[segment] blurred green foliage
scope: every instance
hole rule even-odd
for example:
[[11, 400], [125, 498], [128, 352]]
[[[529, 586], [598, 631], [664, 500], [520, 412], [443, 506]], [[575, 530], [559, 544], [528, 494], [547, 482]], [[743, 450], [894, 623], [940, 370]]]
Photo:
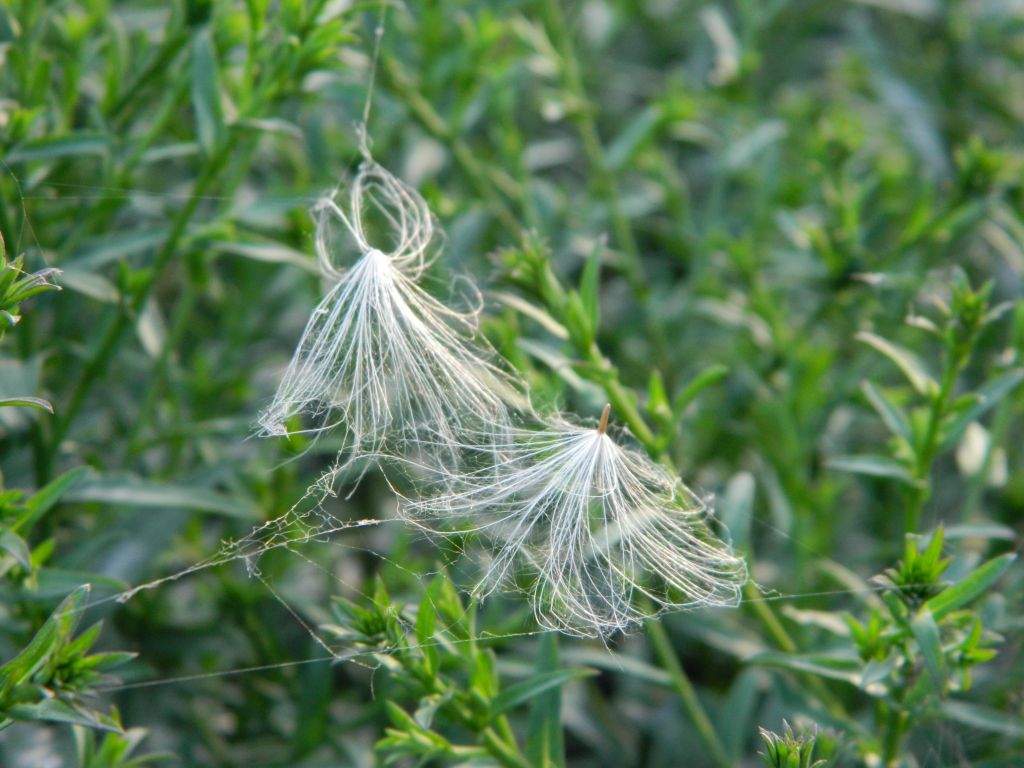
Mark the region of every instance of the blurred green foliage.
[[813, 759], [818, 743], [818, 734], [814, 732], [803, 732], [796, 735], [789, 724], [783, 720], [783, 733], [780, 735], [762, 728], [761, 735], [765, 751], [759, 752], [765, 765], [771, 768], [826, 768], [828, 764], [827, 759]]
[[[308, 205], [353, 172], [379, 4], [268, 0], [0, 0], [0, 329], [0, 652], [2, 672], [0, 763], [6, 766], [255, 765], [481, 764], [650, 766], [772, 764], [1019, 765], [1023, 750], [1022, 569], [1011, 566], [1024, 521], [1021, 441], [1024, 247], [1022, 11], [1014, 4], [905, 0], [680, 2], [443, 0], [389, 7], [368, 130], [375, 158], [423, 191], [449, 234], [435, 281], [466, 272], [487, 286], [486, 335], [528, 377], [536, 400], [594, 418], [606, 402], [650, 454], [710, 495], [757, 582], [740, 610], [666, 616], [648, 633], [599, 643], [537, 635], [526, 601], [511, 593], [471, 606], [458, 596], [473, 575], [472, 541], [433, 543], [399, 523], [351, 530], [331, 540], [195, 573], [118, 603], [106, 597], [190, 566], [290, 508], [331, 461], [336, 444], [247, 440], [319, 294]], [[395, 503], [388, 484], [372, 471], [329, 509], [342, 520], [389, 516]], [[811, 721], [845, 745], [814, 752]], [[121, 684], [100, 674], [126, 648], [137, 656], [117, 669]], [[330, 662], [317, 639], [346, 661]]]

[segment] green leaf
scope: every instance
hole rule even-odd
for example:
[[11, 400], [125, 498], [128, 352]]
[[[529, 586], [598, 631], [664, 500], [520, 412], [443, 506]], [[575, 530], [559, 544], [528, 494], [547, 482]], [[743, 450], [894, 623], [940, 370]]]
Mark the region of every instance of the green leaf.
[[78, 635], [74, 640], [67, 643], [63, 650], [64, 655], [69, 657], [78, 656], [84, 656], [97, 640], [102, 629], [102, 621], [99, 621]]
[[123, 260], [130, 256], [144, 253], [162, 244], [169, 236], [169, 228], [164, 226], [149, 228], [139, 228], [90, 239], [84, 243], [81, 249], [75, 251], [68, 262], [80, 271], [91, 271], [107, 264]]
[[301, 252], [279, 243], [267, 242], [235, 242], [218, 240], [210, 243], [212, 249], [228, 254], [235, 255], [261, 262], [285, 264], [298, 267], [312, 274], [320, 275], [320, 270], [316, 260]]
[[869, 381], [864, 381], [861, 386], [866, 398], [879, 415], [891, 433], [908, 441], [911, 439], [911, 431], [909, 421], [906, 414]]
[[86, 584], [78, 587], [62, 601], [25, 648], [13, 659], [0, 668], [0, 698], [4, 697], [16, 686], [30, 679], [62, 642], [70, 637], [77, 626], [91, 588]]
[[620, 170], [635, 154], [638, 150], [650, 137], [662, 122], [663, 110], [659, 104], [655, 103], [647, 106], [628, 122], [623, 130], [608, 146], [606, 153], [606, 159], [609, 169], [616, 171]]
[[436, 615], [432, 596], [428, 590], [421, 600], [418, 607], [415, 630], [418, 643], [422, 645], [432, 641], [436, 625]]
[[729, 374], [729, 368], [724, 365], [712, 365], [701, 372], [680, 391], [676, 395], [672, 404], [672, 410], [677, 416], [681, 415], [685, 408], [707, 388], [723, 380]]
[[648, 383], [648, 393], [646, 407], [647, 412], [653, 417], [664, 414], [671, 415], [663, 378], [659, 370], [655, 368], [651, 371]]
[[595, 403], [605, 402], [606, 396], [604, 390], [595, 383], [585, 380], [574, 370], [572, 361], [566, 357], [560, 348], [534, 341], [530, 339], [521, 337], [515, 342], [519, 348], [548, 367], [568, 384], [577, 393]]
[[414, 718], [393, 702], [387, 700], [385, 704], [387, 712], [394, 725], [403, 732], [419, 737], [415, 740], [421, 744], [426, 741], [430, 745], [429, 749], [444, 753], [450, 751], [451, 746], [444, 737], [437, 733], [424, 728], [417, 723]]
[[81, 503], [95, 502], [136, 507], [185, 509], [215, 513], [245, 519], [255, 519], [260, 515], [254, 504], [248, 500], [194, 486], [157, 484], [129, 476], [116, 475], [106, 476], [93, 476], [80, 484], [68, 495], [66, 500]]
[[440, 662], [439, 653], [434, 636], [436, 625], [436, 611], [433, 594], [434, 590], [428, 590], [420, 601], [417, 613], [415, 629], [418, 644], [422, 653], [427, 674], [431, 676], [436, 675]]
[[760, 670], [749, 668], [742, 670], [733, 682], [720, 710], [723, 715], [716, 720], [716, 727], [729, 756], [737, 766], [741, 764], [743, 751], [748, 737], [756, 722], [755, 717], [761, 695], [765, 674]]
[[92, 584], [99, 588], [113, 592], [121, 592], [129, 586], [124, 581], [92, 572], [64, 569], [45, 566], [40, 566], [35, 570], [39, 585], [33, 592], [25, 596], [26, 599], [49, 602], [85, 584]]
[[547, 312], [534, 304], [514, 294], [500, 291], [494, 291], [489, 294], [495, 300], [511, 308], [517, 312], [533, 320], [543, 327], [547, 332], [560, 339], [568, 339], [569, 335], [567, 329]]
[[1017, 558], [1016, 553], [1008, 553], [990, 560], [976, 569], [961, 581], [928, 600], [922, 608], [930, 610], [936, 621], [940, 621], [950, 613], [970, 603], [992, 586]]
[[991, 708], [968, 702], [951, 700], [943, 702], [941, 709], [943, 715], [953, 721], [984, 731], [1001, 734], [1014, 739], [1024, 739], [1024, 722], [1019, 717]]
[[302, 128], [294, 123], [280, 118], [249, 118], [238, 121], [240, 127], [252, 129], [256, 131], [275, 133], [287, 136], [299, 141], [303, 141], [306, 138]]
[[192, 52], [192, 73], [191, 92], [196, 121], [196, 130], [200, 145], [208, 156], [224, 137], [224, 123], [220, 95], [218, 64], [209, 28], [204, 28], [195, 35]]
[[52, 161], [70, 157], [97, 156], [103, 155], [107, 152], [112, 140], [111, 136], [100, 133], [83, 131], [55, 137], [50, 136], [25, 142], [14, 148], [6, 155], [5, 162], [10, 163], [33, 161]]
[[75, 268], [64, 269], [62, 276], [62, 285], [67, 289], [104, 303], [116, 303], [119, 299], [120, 294], [116, 286], [110, 281], [101, 275]]
[[28, 530], [86, 475], [89, 470], [85, 467], [79, 467], [71, 470], [56, 478], [32, 495], [25, 503], [25, 510], [11, 526], [14, 531]]
[[[550, 766], [554, 768], [564, 768], [565, 764], [563, 730], [561, 720], [561, 689], [556, 686], [534, 697], [530, 705], [528, 720], [528, 735], [525, 747], [527, 757], [531, 765], [543, 768]], [[550, 674], [560, 670], [560, 665], [557, 633], [547, 633], [541, 637], [536, 668], [538, 674]]]
[[89, 728], [120, 733], [122, 729], [115, 720], [97, 711], [91, 710], [78, 706], [74, 706], [59, 699], [45, 699], [35, 704], [17, 705], [7, 710], [6, 715], [14, 720], [29, 721], [43, 721], [63, 723], [84, 726]]
[[976, 539], [1011, 541], [1016, 541], [1017, 533], [1012, 527], [989, 521], [980, 521], [978, 522], [952, 525], [945, 529], [945, 536], [946, 540]]
[[26, 571], [31, 571], [31, 554], [27, 544], [21, 537], [10, 529], [5, 528], [0, 530], [0, 549], [5, 551]]
[[673, 683], [671, 676], [663, 670], [643, 660], [627, 654], [605, 649], [600, 650], [574, 647], [567, 647], [562, 657], [574, 664], [582, 664], [614, 674], [627, 676], [635, 680], [667, 688], [672, 687]]
[[155, 297], [150, 296], [136, 318], [135, 327], [141, 346], [151, 358], [156, 359], [161, 355], [165, 344], [167, 331], [165, 322], [159, 306]]
[[964, 431], [971, 422], [976, 421], [1016, 389], [1024, 380], [1024, 369], [1018, 368], [1007, 372], [990, 381], [975, 393], [975, 404], [962, 412], [943, 429], [941, 449], [947, 450], [957, 443]]
[[776, 667], [793, 671], [812, 674], [849, 683], [858, 686], [862, 676], [862, 666], [859, 660], [849, 657], [839, 657], [823, 655], [794, 655], [778, 652], [763, 652], [750, 657], [747, 663]]
[[87, 604], [91, 589], [90, 584], [82, 584], [71, 592], [54, 611], [49, 619], [56, 622], [60, 637], [65, 641], [69, 639], [77, 628]]
[[894, 459], [887, 456], [886, 455], [858, 455], [839, 457], [828, 460], [827, 465], [830, 469], [864, 475], [898, 480], [909, 485], [913, 485], [917, 482], [906, 466]]
[[491, 700], [490, 715], [494, 718], [515, 707], [555, 687], [559, 687], [573, 680], [585, 678], [595, 675], [597, 671], [586, 668], [574, 668], [541, 673], [533, 676], [526, 680], [506, 688]]
[[585, 310], [581, 296], [575, 291], [568, 291], [564, 317], [566, 327], [571, 337], [580, 348], [589, 348], [594, 340], [596, 330], [589, 313]]
[[927, 670], [937, 693], [941, 696], [944, 691], [946, 672], [945, 658], [942, 647], [939, 629], [934, 617], [926, 605], [917, 614], [911, 624], [911, 630], [920, 650]]
[[62, 290], [61, 286], [51, 281], [62, 272], [55, 268], [50, 268], [26, 275], [8, 288], [3, 298], [4, 305], [9, 308], [15, 307], [29, 298], [46, 292]]
[[923, 395], [927, 395], [938, 390], [938, 385], [928, 373], [922, 362], [911, 352], [875, 334], [868, 332], [860, 332], [855, 335], [856, 339], [869, 345], [886, 356], [897, 365], [917, 392]]
[[0, 407], [10, 406], [15, 407], [31, 407], [46, 411], [52, 414], [54, 413], [53, 405], [48, 401], [41, 398], [30, 396], [21, 396], [23, 397], [4, 398], [0, 398]]
[[722, 162], [725, 168], [731, 171], [745, 170], [773, 145], [785, 138], [787, 131], [786, 125], [783, 121], [775, 119], [769, 119], [761, 122], [751, 130], [730, 140], [725, 144], [726, 148], [722, 155]]

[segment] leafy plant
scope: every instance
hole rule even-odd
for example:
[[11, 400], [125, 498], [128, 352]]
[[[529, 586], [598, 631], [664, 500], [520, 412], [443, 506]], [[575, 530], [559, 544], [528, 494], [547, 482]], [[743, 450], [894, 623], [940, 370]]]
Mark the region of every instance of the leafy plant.
[[[142, 755], [134, 755], [147, 735], [143, 729], [132, 729], [103, 732], [102, 737], [98, 737], [96, 731], [89, 728], [75, 727], [75, 738], [79, 768], [133, 768], [165, 762], [173, 756], [157, 753]], [[110, 715], [114, 722], [120, 722], [119, 714], [114, 709]]]
[[[986, 593], [1017, 559], [1012, 553], [996, 557], [970, 570], [955, 584], [941, 579], [951, 561], [942, 557], [943, 533], [941, 527], [922, 545], [916, 536], [908, 535], [904, 558], [893, 568], [887, 569], [874, 580], [881, 588], [882, 607], [870, 606], [865, 617], [844, 616], [847, 632], [834, 628], [845, 639], [828, 653], [797, 657], [769, 652], [753, 658], [758, 663], [777, 666], [851, 684], [875, 699], [875, 728], [861, 736], [857, 746], [866, 760], [881, 759], [884, 765], [900, 765], [904, 759], [905, 740], [910, 730], [927, 718], [964, 719], [971, 706], [960, 703], [946, 706], [947, 695], [970, 689], [973, 668], [995, 657], [994, 645], [1002, 638], [985, 628], [982, 613], [968, 608]], [[997, 719], [990, 724], [991, 731], [1002, 732], [1003, 723]], [[881, 734], [877, 741], [869, 733]]]
[[90, 588], [86, 585], [72, 592], [57, 608], [18, 656], [0, 667], [0, 728], [5, 728], [17, 721], [42, 721], [77, 724], [104, 730], [121, 731], [121, 726], [115, 717], [103, 712], [90, 702], [94, 687], [109, 679], [106, 671], [134, 657], [132, 653], [108, 652], [89, 654], [89, 650], [98, 638], [102, 624], [96, 623], [76, 637], [75, 631], [87, 604]]
[[987, 301], [993, 287], [991, 283], [977, 290], [971, 287], [965, 274], [958, 270], [951, 280], [949, 302], [933, 297], [938, 316], [937, 320], [921, 315], [911, 315], [907, 322], [940, 341], [942, 350], [942, 374], [936, 379], [916, 355], [894, 343], [872, 333], [860, 332], [858, 339], [873, 347], [897, 365], [921, 403], [908, 412], [870, 382], [863, 382], [865, 396], [892, 435], [891, 456], [853, 456], [833, 459], [829, 464], [836, 469], [898, 480], [906, 487], [905, 527], [908, 532], [917, 531], [923, 506], [931, 494], [931, 468], [938, 456], [956, 445], [968, 425], [985, 415], [1024, 382], [1024, 369], [1015, 367], [1000, 373], [976, 391], [956, 395], [955, 388], [958, 376], [969, 365], [979, 335], [1011, 308], [1009, 303], [990, 308]]
[[[388, 672], [394, 689], [383, 703], [392, 725], [375, 746], [387, 765], [398, 763], [403, 758], [468, 760], [489, 758], [504, 766], [559, 765], [562, 759], [550, 736], [561, 732], [557, 692], [564, 684], [595, 674], [588, 668], [559, 668], [553, 638], [549, 639], [535, 673], [520, 682], [503, 686], [496, 667], [497, 658], [475, 631], [475, 609], [464, 605], [450, 579], [436, 576], [420, 600], [414, 619], [406, 618], [402, 606], [395, 604], [379, 581], [369, 604], [361, 606], [346, 600], [336, 600], [334, 610], [338, 623], [326, 627], [330, 634], [345, 641], [349, 653]], [[531, 734], [523, 752], [506, 716], [512, 709], [533, 702]], [[468, 732], [473, 742], [460, 744], [445, 733]], [[537, 760], [528, 759], [527, 755], [540, 756]], [[408, 709], [399, 702], [409, 701]]]
[[771, 768], [826, 768], [830, 764], [828, 759], [813, 759], [818, 743], [818, 735], [816, 730], [804, 730], [797, 734], [787, 722], [783, 720], [783, 733], [779, 734], [763, 728], [759, 729], [765, 752], [759, 752], [765, 765]]
[[[624, 0], [384, 3], [344, 3], [326, 0], [10, 1], [0, 4], [0, 234], [5, 244], [0, 389], [0, 414], [0, 661], [13, 660], [55, 615], [53, 606], [85, 582], [108, 607], [101, 646], [137, 650], [126, 686], [77, 666], [93, 649], [65, 658], [77, 677], [43, 671], [22, 681], [26, 707], [59, 700], [125, 732], [18, 720], [0, 735], [0, 763], [132, 763], [140, 728], [154, 730], [180, 763], [203, 765], [508, 762], [536, 765], [743, 765], [770, 748], [757, 733], [780, 722], [820, 724], [814, 756], [801, 729], [769, 737], [781, 760], [822, 760], [833, 732], [853, 756], [829, 752], [829, 761], [1020, 763], [1022, 569], [1009, 561], [1020, 544], [1024, 237], [1019, 130], [1019, 13], [1008, 3], [637, 3]], [[540, 634], [516, 580], [461, 615], [429, 577], [443, 560], [457, 592], [478, 580], [474, 533], [434, 542], [391, 517], [401, 479], [371, 470], [314, 509], [305, 494], [341, 449], [334, 435], [249, 440], [320, 297], [310, 207], [356, 176], [365, 106], [373, 158], [421, 195], [448, 236], [442, 254], [423, 273], [422, 289], [438, 301], [462, 290], [461, 273], [483, 288], [479, 328], [526, 379], [534, 403], [595, 420], [611, 402], [610, 430], [710, 502], [752, 575], [739, 609], [666, 614], [634, 634], [597, 641]], [[531, 695], [492, 717], [487, 709], [529, 680]], [[423, 643], [416, 630], [428, 592], [436, 622]], [[222, 542], [275, 543], [258, 558]], [[587, 668], [601, 672], [540, 689], [540, 682]], [[313, 633], [339, 654], [329, 669]]]
[[[19, 308], [22, 302], [38, 294], [61, 289], [52, 280], [61, 271], [54, 268], [47, 268], [31, 273], [24, 272], [24, 258], [20, 256], [8, 261], [3, 236], [0, 232], [0, 339], [20, 321]], [[47, 400], [31, 395], [9, 396], [0, 397], [0, 407], [33, 407], [53, 413], [53, 407]]]

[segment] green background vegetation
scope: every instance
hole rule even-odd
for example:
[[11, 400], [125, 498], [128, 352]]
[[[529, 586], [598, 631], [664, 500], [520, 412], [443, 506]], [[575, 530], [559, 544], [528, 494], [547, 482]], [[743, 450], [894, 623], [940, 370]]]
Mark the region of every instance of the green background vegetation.
[[[488, 289], [487, 337], [528, 376], [536, 401], [595, 418], [607, 400], [652, 457], [672, 464], [715, 504], [758, 584], [739, 609], [668, 615], [636, 634], [602, 643], [538, 634], [526, 601], [513, 593], [465, 610], [474, 559], [394, 522], [260, 558], [258, 579], [239, 562], [193, 574], [120, 603], [102, 598], [193, 565], [291, 507], [332, 460], [332, 443], [247, 439], [322, 288], [312, 257], [310, 203], [353, 173], [378, 7], [314, 0], [196, 2], [0, 0], [0, 225], [6, 258], [0, 281], [0, 591], [0, 763], [6, 766], [229, 765], [418, 764], [641, 766], [756, 765], [810, 764], [809, 724], [821, 727], [816, 754], [836, 765], [1019, 765], [1022, 758], [1022, 571], [1011, 563], [1022, 532], [1021, 444], [1024, 242], [1024, 16], [1017, 4], [898, 0], [863, 2], [425, 2], [389, 9], [369, 127], [375, 158], [424, 193], [449, 236], [436, 274], [468, 273]], [[393, 515], [394, 496], [373, 472], [348, 496], [330, 500], [330, 513], [351, 520]], [[302, 623], [352, 660], [331, 665]]]

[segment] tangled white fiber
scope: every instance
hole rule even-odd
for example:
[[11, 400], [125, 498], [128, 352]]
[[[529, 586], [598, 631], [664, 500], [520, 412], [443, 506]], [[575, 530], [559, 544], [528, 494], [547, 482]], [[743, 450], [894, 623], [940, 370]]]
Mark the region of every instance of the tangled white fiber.
[[524, 557], [534, 575], [532, 594], [535, 615], [540, 625], [572, 634], [594, 636], [625, 630], [662, 610], [701, 606], [736, 606], [747, 577], [745, 563], [706, 527], [707, 507], [695, 494], [645, 454], [620, 446], [607, 433], [607, 407], [597, 428], [582, 428], [556, 416], [541, 430], [513, 429], [505, 443], [477, 442], [478, 469], [441, 476], [442, 489], [434, 495], [405, 501], [405, 510], [416, 520], [463, 521], [463, 529], [485, 533], [496, 543], [496, 553], [478, 590], [483, 595], [515, 578], [519, 557]]
[[[665, 609], [738, 604], [746, 566], [707, 526], [708, 507], [667, 470], [642, 453], [619, 445], [607, 433], [607, 408], [597, 428], [579, 427], [558, 414], [541, 421], [539, 430], [513, 425], [514, 411], [534, 425], [538, 422], [521, 382], [478, 335], [475, 312], [457, 312], [427, 293], [419, 284], [436, 253], [434, 220], [423, 198], [376, 163], [367, 155], [352, 185], [346, 206], [329, 197], [316, 205], [316, 247], [322, 273], [334, 283], [311, 316], [272, 403], [258, 418], [264, 435], [286, 434], [286, 422], [302, 415], [314, 434], [339, 426], [345, 437], [336, 463], [308, 493], [317, 502], [330, 494], [339, 471], [359, 459], [388, 456], [415, 470], [408, 478], [416, 489], [401, 505], [408, 519], [432, 530], [478, 531], [491, 544], [494, 556], [476, 592], [482, 596], [499, 586], [512, 586], [523, 562], [532, 573], [532, 603], [540, 625], [576, 635], [599, 636], [626, 629]], [[254, 531], [257, 552], [277, 541], [291, 519]], [[335, 236], [340, 232], [358, 256], [349, 268], [338, 267]], [[311, 537], [328, 528], [326, 523], [308, 528]]]
[[[516, 399], [520, 386], [515, 377], [497, 366], [485, 344], [477, 341], [476, 312], [458, 312], [434, 298], [418, 284], [436, 253], [436, 227], [424, 198], [371, 159], [368, 154], [352, 184], [346, 208], [330, 196], [315, 205], [317, 255], [322, 273], [334, 283], [312, 314], [271, 404], [258, 416], [262, 435], [285, 435], [287, 420], [304, 414], [313, 424], [304, 430], [318, 433], [340, 425], [346, 434], [338, 466], [364, 457], [404, 451], [416, 445], [415, 433], [425, 423], [454, 446], [464, 430], [500, 429], [508, 415], [507, 399]], [[346, 247], [359, 255], [349, 268], [338, 266], [338, 252]], [[392, 244], [370, 242], [374, 219]], [[340, 248], [336, 242], [339, 226], [343, 237]]]

